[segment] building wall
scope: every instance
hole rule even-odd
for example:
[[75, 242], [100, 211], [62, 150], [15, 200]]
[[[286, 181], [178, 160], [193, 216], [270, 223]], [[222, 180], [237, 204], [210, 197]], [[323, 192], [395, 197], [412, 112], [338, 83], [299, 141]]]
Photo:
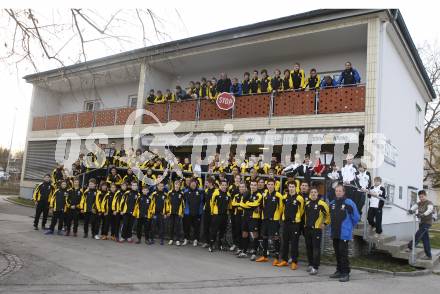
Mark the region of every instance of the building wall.
[[[377, 131], [384, 134], [391, 144], [396, 147], [398, 154], [395, 167], [385, 162], [378, 168], [377, 175], [381, 176], [386, 182], [395, 186], [394, 203], [408, 209], [410, 202], [409, 187], [422, 188], [423, 180], [423, 155], [424, 149], [423, 130], [416, 130], [416, 102], [422, 109], [423, 114], [425, 102], [411, 73], [411, 69], [406, 63], [403, 48], [399, 48], [394, 41], [392, 28], [388, 25], [386, 30], [382, 35], [382, 51], [379, 90], [378, 124]], [[400, 209], [394, 208], [384, 212], [384, 223], [404, 222], [411, 219]], [[399, 187], [402, 187], [401, 200], [399, 196]]]
[[31, 109], [31, 113], [30, 117], [32, 122], [32, 117], [39, 116], [51, 115], [59, 113], [60, 102], [59, 97], [60, 97], [59, 93], [49, 90], [45, 88], [34, 85], [34, 101], [33, 106]]

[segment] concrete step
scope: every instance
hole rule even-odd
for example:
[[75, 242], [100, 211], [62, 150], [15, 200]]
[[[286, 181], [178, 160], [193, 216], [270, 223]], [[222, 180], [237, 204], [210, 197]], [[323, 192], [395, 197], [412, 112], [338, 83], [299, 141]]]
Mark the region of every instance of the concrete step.
[[[411, 252], [407, 252], [404, 250], [399, 250], [401, 251], [390, 252], [391, 255], [396, 258], [409, 260], [409, 258], [411, 254]], [[424, 256], [424, 250], [420, 248], [416, 248], [415, 251], [416, 259], [421, 257]]]
[[438, 265], [439, 265], [440, 261], [440, 257], [439, 259], [438, 255], [435, 259], [434, 256], [432, 260], [426, 260], [416, 259], [414, 266], [427, 269], [432, 269]]
[[376, 244], [376, 248], [380, 250], [392, 252], [401, 251], [406, 249], [407, 247], [408, 242], [400, 240], [394, 240], [390, 242]]

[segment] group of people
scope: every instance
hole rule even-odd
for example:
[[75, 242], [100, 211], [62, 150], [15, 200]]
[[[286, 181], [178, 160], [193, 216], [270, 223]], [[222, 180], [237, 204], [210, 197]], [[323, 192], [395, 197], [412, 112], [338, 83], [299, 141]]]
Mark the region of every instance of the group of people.
[[[271, 255], [273, 266], [281, 267], [288, 266], [295, 271], [298, 267], [298, 247], [300, 236], [304, 236], [307, 250], [308, 271], [312, 276], [318, 273], [320, 262], [321, 242], [325, 226], [330, 224], [338, 271], [331, 277], [349, 281], [348, 243], [352, 238], [352, 231], [359, 220], [362, 207], [357, 198], [358, 192], [369, 196], [368, 222], [378, 235], [381, 231], [382, 209], [386, 196], [380, 177], [375, 178], [372, 185], [369, 174], [362, 166], [356, 167], [353, 163], [353, 155], [348, 155], [341, 171], [334, 164], [327, 172], [325, 166], [312, 165], [308, 155], [301, 164], [292, 163], [282, 169], [276, 161], [264, 164], [247, 158], [248, 170], [241, 166], [233, 166], [230, 173], [209, 173], [205, 181], [196, 176], [158, 177], [148, 184], [136, 177], [128, 166], [126, 176], [121, 176], [113, 166], [105, 180], [87, 179], [87, 186], [82, 187], [80, 179], [57, 178], [57, 169], [53, 172], [54, 176], [46, 175], [42, 183], [37, 186], [34, 193], [36, 208], [34, 227], [38, 231], [39, 218], [43, 214], [42, 228], [47, 229], [46, 234], [54, 234], [56, 227], [58, 234], [77, 236], [80, 214], [84, 219], [84, 236], [104, 240], [108, 239], [120, 242], [134, 242], [133, 230], [138, 244], [144, 239], [145, 244], [153, 244], [156, 237], [162, 246], [165, 242], [166, 226], [168, 230], [169, 245], [185, 246], [190, 242], [196, 247], [203, 239], [203, 246], [210, 251], [227, 249], [233, 251], [240, 258], [248, 258], [257, 262], [268, 262]], [[312, 175], [326, 176], [331, 184], [325, 195], [320, 195], [318, 187], [310, 181]], [[181, 163], [182, 170], [193, 171], [188, 158]], [[49, 228], [45, 228], [49, 207], [54, 212]], [[232, 242], [227, 242], [226, 233], [230, 223]], [[278, 174], [285, 174], [287, 178], [282, 184]], [[153, 165], [161, 160], [151, 159]], [[269, 174], [262, 174], [266, 169]]]
[[299, 63], [295, 63], [293, 69], [285, 69], [282, 74], [280, 69], [276, 69], [271, 77], [266, 69], [255, 70], [251, 73], [246, 71], [241, 82], [236, 76], [231, 80], [226, 73], [221, 73], [219, 79], [213, 76], [210, 80], [204, 77], [199, 81], [190, 81], [188, 86], [185, 90], [179, 85], [176, 86], [174, 92], [169, 89], [164, 91], [151, 89], [146, 99], [146, 104], [183, 101], [183, 100], [203, 98], [215, 100], [220, 93], [227, 92], [233, 94], [234, 96], [251, 95], [263, 93], [269, 93], [273, 91], [302, 91], [306, 89], [313, 90], [331, 87], [344, 86], [351, 86], [361, 83], [361, 78], [359, 72], [353, 68], [351, 62], [347, 61], [345, 67], [336, 80], [329, 75], [325, 75], [322, 79], [315, 68], [310, 69], [309, 76], [306, 76]]

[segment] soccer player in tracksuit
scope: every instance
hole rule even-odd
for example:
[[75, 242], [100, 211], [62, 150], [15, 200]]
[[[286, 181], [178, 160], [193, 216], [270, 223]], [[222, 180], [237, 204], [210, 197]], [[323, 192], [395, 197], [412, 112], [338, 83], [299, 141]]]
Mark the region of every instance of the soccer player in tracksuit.
[[305, 77], [304, 70], [300, 68], [300, 64], [299, 63], [295, 63], [294, 65], [294, 69], [290, 72], [292, 84], [292, 88], [295, 90], [303, 90], [305, 87]]
[[223, 251], [222, 240], [225, 235], [227, 227], [228, 221], [228, 212], [231, 206], [231, 196], [227, 190], [228, 186], [228, 183], [226, 179], [222, 179], [220, 183], [220, 187], [213, 192], [210, 202], [211, 213], [212, 217], [210, 243], [208, 250], [212, 252], [216, 239], [218, 243], [218, 249]]
[[339, 279], [340, 282], [345, 282], [349, 281], [350, 267], [348, 256], [348, 245], [350, 240], [352, 240], [352, 232], [359, 220], [359, 213], [355, 204], [353, 201], [345, 196], [345, 189], [343, 185], [338, 184], [335, 189], [335, 199], [330, 204], [331, 226], [331, 234], [333, 241], [333, 246], [335, 253], [337, 264], [337, 269], [335, 273], [330, 276], [330, 278]]
[[111, 228], [111, 239], [115, 241], [115, 235], [114, 225], [115, 217], [113, 214], [113, 210], [112, 203], [113, 205], [113, 200], [117, 191], [117, 187], [115, 183], [111, 183], [110, 185], [110, 189], [104, 196], [101, 202], [101, 212], [103, 215], [103, 225], [101, 233], [101, 239], [103, 240], [107, 240], [108, 238], [109, 228]]
[[308, 271], [310, 275], [315, 275], [318, 273], [318, 269], [320, 265], [320, 258], [322, 235], [323, 228], [330, 223], [330, 217], [329, 208], [326, 202], [320, 199], [319, 198], [317, 187], [311, 187], [310, 192], [309, 199], [305, 205], [304, 213], [305, 215], [305, 238], [307, 251], [308, 265]]
[[[242, 210], [240, 207], [240, 213], [237, 214], [240, 201], [235, 201], [235, 206], [231, 205], [230, 215], [231, 221], [231, 226], [233, 243], [229, 250], [234, 251], [240, 246], [241, 230], [241, 214]], [[239, 189], [241, 181], [241, 175], [235, 173], [234, 178], [234, 183], [229, 186], [228, 191], [231, 196], [232, 202], [236, 198], [241, 199], [240, 194], [240, 189]]]
[[263, 197], [262, 204], [262, 221], [261, 234], [263, 238], [263, 255], [255, 261], [258, 262], [268, 262], [268, 250], [269, 238], [273, 241], [276, 257], [273, 262], [273, 266], [275, 266], [279, 263], [278, 258], [280, 251], [279, 224], [280, 218], [282, 212], [283, 198], [281, 194], [275, 190], [275, 179], [267, 179], [267, 190]]
[[283, 249], [280, 262], [275, 266], [281, 267], [288, 266], [288, 258], [289, 244], [291, 247], [291, 258], [292, 260], [291, 267], [292, 271], [297, 269], [299, 239], [300, 235], [300, 230], [302, 218], [304, 211], [304, 198], [300, 195], [296, 193], [296, 185], [294, 181], [288, 183], [288, 191], [283, 197], [282, 215], [281, 218], [283, 222]]
[[121, 185], [121, 189], [117, 190], [113, 199], [112, 204], [112, 209], [114, 217], [114, 223], [115, 241], [119, 241], [120, 237], [121, 219], [122, 221], [121, 210], [121, 205], [126, 193], [129, 193], [129, 190], [127, 188], [127, 184], [128, 183], [124, 182]]
[[51, 198], [50, 203], [50, 207], [53, 211], [53, 214], [49, 230], [44, 233], [47, 234], [53, 234], [56, 225], [58, 222], [58, 230], [57, 234], [62, 235], [63, 222], [64, 218], [64, 212], [66, 207], [67, 201], [70, 191], [67, 187], [67, 182], [64, 180], [60, 180], [60, 188], [55, 191]]
[[183, 246], [187, 245], [189, 239], [191, 231], [193, 232], [193, 245], [195, 248], [198, 244], [198, 241], [200, 233], [200, 226], [201, 216], [203, 212], [203, 204], [204, 195], [203, 190], [197, 188], [198, 183], [197, 179], [193, 178], [190, 181], [190, 187], [184, 191], [184, 195], [185, 205], [183, 223], [185, 239], [184, 238]]
[[204, 205], [203, 214], [202, 218], [203, 222], [203, 237], [205, 241], [205, 243], [201, 246], [204, 248], [208, 247], [210, 243], [211, 233], [211, 225], [212, 219], [210, 202], [213, 194], [216, 189], [216, 183], [214, 179], [215, 178], [209, 177], [206, 181], [206, 185], [207, 187], [203, 195], [204, 197], [204, 201], [203, 199]]
[[[236, 254], [240, 254], [242, 251], [242, 227], [243, 209], [240, 204], [244, 196], [247, 192], [247, 187], [244, 182], [240, 182], [239, 187], [238, 193], [232, 194], [232, 200], [231, 207], [232, 205], [231, 218], [231, 223], [233, 223], [232, 230], [233, 238], [235, 238], [234, 244], [237, 249]], [[232, 251], [234, 250], [229, 249]]]
[[81, 190], [79, 179], [75, 179], [73, 183], [73, 188], [72, 188], [67, 200], [66, 217], [66, 236], [70, 236], [72, 221], [73, 223], [73, 236], [75, 237], [77, 236], [78, 224], [80, 209], [80, 204], [83, 192], [82, 188]]
[[260, 82], [260, 92], [263, 93], [268, 93], [272, 91], [271, 84], [271, 78], [269, 77], [266, 69], [261, 70], [261, 72], [262, 76]]
[[89, 225], [91, 226], [92, 236], [99, 240], [97, 223], [99, 202], [97, 196], [98, 192], [96, 189], [96, 181], [93, 177], [89, 181], [88, 188], [84, 192], [81, 199], [80, 205], [81, 211], [84, 215], [84, 238], [88, 238]]
[[151, 204], [151, 198], [149, 194], [149, 186], [143, 186], [141, 195], [136, 200], [133, 216], [137, 219], [137, 224], [136, 229], [137, 239], [136, 244], [141, 244], [142, 233], [144, 233], [145, 239], [145, 244], [152, 244], [151, 237], [151, 224], [152, 212], [150, 208]]
[[239, 204], [243, 208], [244, 212], [242, 220], [242, 252], [238, 256], [239, 258], [243, 258], [247, 257], [247, 252], [249, 244], [249, 234], [253, 244], [253, 248], [251, 252], [251, 259], [253, 262], [256, 258], [256, 254], [258, 247], [258, 232], [259, 222], [261, 215], [262, 194], [258, 192], [257, 187], [257, 182], [256, 179], [250, 180], [250, 193], [246, 193]]
[[42, 229], [45, 230], [51, 197], [55, 190], [55, 187], [51, 184], [50, 175], [46, 174], [43, 179], [43, 182], [38, 185], [35, 189], [33, 195], [33, 200], [36, 204], [36, 208], [34, 220], [34, 229], [38, 231], [38, 225], [41, 214], [43, 214], [42, 225]]
[[126, 240], [129, 244], [133, 242], [132, 237], [132, 231], [134, 219], [133, 215], [135, 203], [137, 198], [139, 197], [138, 186], [137, 182], [131, 182], [131, 190], [123, 195], [120, 211], [122, 216], [123, 222], [122, 234], [121, 239], [118, 241], [122, 243]]
[[181, 230], [183, 214], [184, 206], [184, 193], [180, 188], [181, 184], [181, 180], [177, 178], [174, 182], [173, 190], [168, 193], [167, 202], [169, 214], [170, 232], [170, 240], [168, 244], [171, 245], [175, 242], [176, 245], [179, 246], [181, 245]]
[[[160, 239], [160, 245], [164, 245], [165, 220], [167, 218], [168, 214], [166, 202], [167, 195], [164, 189], [164, 183], [165, 182], [161, 181], [157, 184], [156, 189], [151, 195], [151, 201], [150, 210], [152, 211], [154, 230], [153, 232], [157, 232]], [[154, 238], [154, 233], [152, 235]]]
[[104, 232], [105, 221], [105, 217], [104, 212], [101, 206], [102, 203], [105, 196], [108, 192], [108, 184], [105, 182], [101, 182], [100, 189], [98, 192], [97, 197], [99, 205], [98, 206], [98, 211], [97, 228], [98, 238], [99, 236], [99, 229], [101, 226], [101, 235], [103, 230]]

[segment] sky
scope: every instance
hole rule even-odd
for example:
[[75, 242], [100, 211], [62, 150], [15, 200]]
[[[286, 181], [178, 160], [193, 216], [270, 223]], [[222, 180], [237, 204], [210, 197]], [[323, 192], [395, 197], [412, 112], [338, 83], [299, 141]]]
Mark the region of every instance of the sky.
[[[161, 1], [162, 6], [150, 7], [154, 12], [164, 20], [169, 39], [178, 39], [248, 24], [322, 8], [399, 8], [405, 20], [416, 46], [420, 46], [425, 42], [434, 43], [440, 40], [440, 23], [438, 13], [439, 4], [421, 5], [414, 4], [410, 5], [402, 5], [401, 1], [356, 1], [338, 1], [336, 6], [329, 7], [329, 3], [334, 4], [336, 1], [312, 1], [308, 3], [303, 1], [277, 1], [277, 5], [268, 5], [258, 1], [231, 1], [221, 0], [222, 5], [217, 5], [215, 1], [185, 1], [185, 6], [181, 6], [183, 2]], [[0, 146], [9, 148], [12, 132], [14, 117], [16, 118], [15, 130], [13, 134], [12, 147], [13, 151], [24, 150], [30, 109], [30, 101], [33, 87], [22, 80], [22, 76], [33, 73], [31, 68], [17, 72], [15, 66], [5, 63], [0, 58], [0, 84], [3, 96], [0, 111]], [[120, 7], [120, 2], [113, 3], [105, 1], [106, 9], [129, 8], [142, 7], [146, 2], [124, 1], [125, 7]], [[90, 2], [80, 0], [74, 3], [78, 7], [100, 8], [99, 2], [93, 2], [94, 7], [90, 7]], [[50, 9], [61, 4], [52, 5], [49, 1], [38, 1], [39, 5], [33, 9]], [[8, 6], [19, 7], [32, 7], [32, 1], [14, 1]], [[108, 52], [97, 50], [90, 55], [95, 58], [118, 52]], [[120, 29], [130, 31], [133, 23]], [[5, 39], [0, 29], [0, 40]], [[2, 1], [2, 5], [9, 5], [8, 1]], [[124, 46], [124, 50], [135, 49]], [[45, 58], [41, 57], [41, 61], [43, 64]], [[176, 14], [176, 9], [180, 15]], [[5, 17], [4, 13], [0, 17]], [[151, 36], [152, 41], [155, 36]]]

